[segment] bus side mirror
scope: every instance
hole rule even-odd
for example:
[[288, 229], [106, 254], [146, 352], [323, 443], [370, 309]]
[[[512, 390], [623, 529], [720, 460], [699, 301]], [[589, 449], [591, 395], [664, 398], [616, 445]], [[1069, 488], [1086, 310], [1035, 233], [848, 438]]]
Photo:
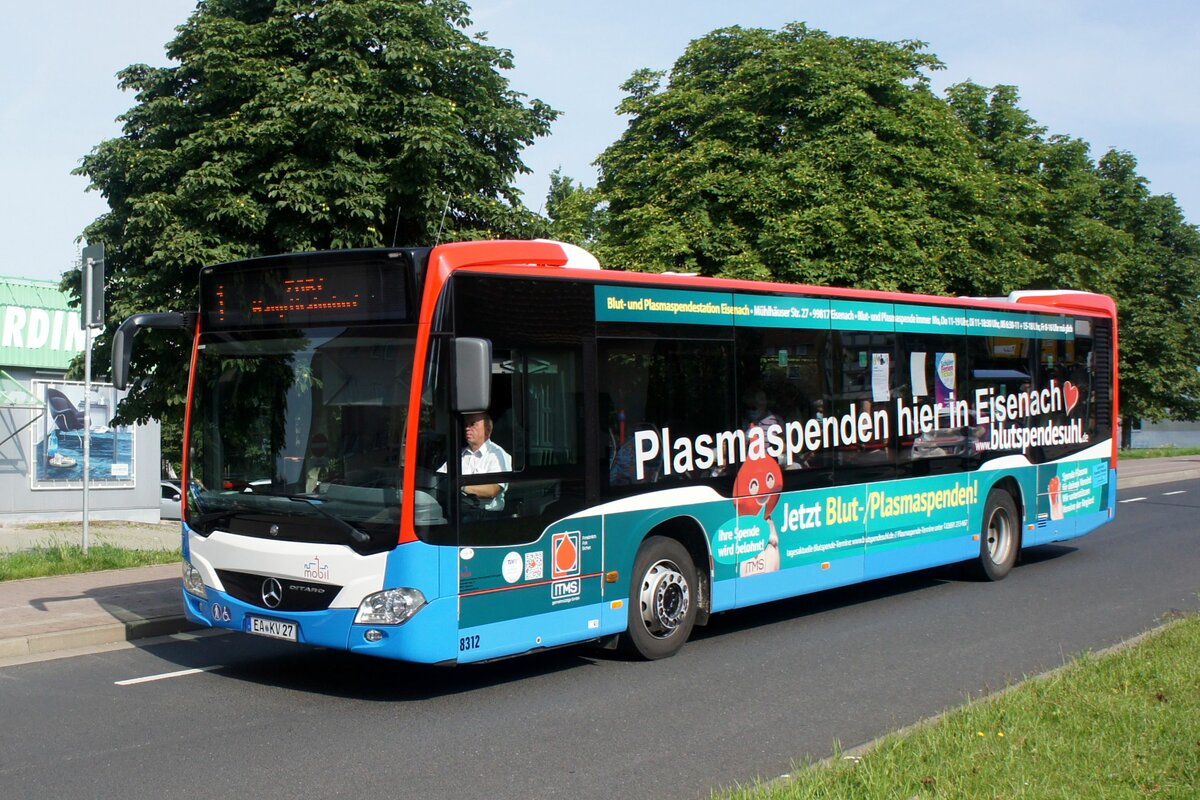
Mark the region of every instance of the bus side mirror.
[[486, 339], [462, 337], [455, 340], [455, 389], [454, 410], [461, 413], [486, 411], [490, 406], [490, 399], [492, 356], [491, 341]]
[[165, 312], [161, 313], [146, 313], [136, 314], [123, 321], [114, 335], [112, 350], [112, 382], [119, 391], [127, 388], [129, 367], [133, 346], [133, 339], [141, 328], [155, 328], [188, 330], [194, 327], [196, 315], [177, 312]]

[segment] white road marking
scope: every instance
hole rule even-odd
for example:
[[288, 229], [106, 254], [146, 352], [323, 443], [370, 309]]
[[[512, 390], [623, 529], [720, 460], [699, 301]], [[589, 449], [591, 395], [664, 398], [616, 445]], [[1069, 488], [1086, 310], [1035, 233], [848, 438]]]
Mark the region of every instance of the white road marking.
[[1121, 503], [1131, 503], [1143, 501], [1147, 499], [1146, 497], [1135, 497], [1137, 498], [1132, 498], [1118, 501]]
[[196, 674], [221, 669], [223, 665], [215, 665], [207, 667], [189, 669], [137, 678], [115, 681], [115, 685], [122, 686], [127, 686]]
[[1176, 495], [1185, 494], [1187, 490], [1176, 490], [1178, 491], [1165, 492], [1162, 496], [1171, 496]]

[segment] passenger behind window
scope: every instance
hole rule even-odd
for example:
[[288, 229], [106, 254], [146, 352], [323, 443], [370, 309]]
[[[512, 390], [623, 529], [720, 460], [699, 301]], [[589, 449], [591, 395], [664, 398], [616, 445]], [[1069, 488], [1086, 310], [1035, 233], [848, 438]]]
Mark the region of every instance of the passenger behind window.
[[[657, 459], [651, 464], [646, 465], [645, 471], [641, 481], [637, 480], [635, 460], [635, 436], [631, 433], [626, 440], [617, 449], [609, 470], [609, 486], [625, 486], [637, 483], [648, 483], [655, 482], [659, 476], [659, 463]], [[657, 429], [652, 423], [642, 422], [634, 426], [634, 431], [651, 431], [657, 435]]]
[[744, 428], [762, 427], [767, 428], [773, 425], [783, 426], [782, 418], [769, 408], [769, 403], [766, 393], [761, 389], [747, 390], [743, 397], [744, 417]]
[[[768, 429], [772, 426], [777, 426], [782, 430], [785, 426], [784, 417], [772, 410], [767, 394], [763, 389], [751, 387], [743, 394], [743, 414], [742, 427], [747, 433], [752, 429], [758, 427]], [[782, 469], [789, 470], [807, 469], [811, 452], [794, 454], [789, 464], [783, 456], [776, 458]], [[723, 471], [713, 471], [720, 475]]]

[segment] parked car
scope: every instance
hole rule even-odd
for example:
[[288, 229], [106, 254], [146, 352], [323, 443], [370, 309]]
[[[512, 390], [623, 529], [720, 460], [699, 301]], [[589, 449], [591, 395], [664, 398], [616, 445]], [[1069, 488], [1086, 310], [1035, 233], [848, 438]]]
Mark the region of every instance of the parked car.
[[163, 479], [160, 483], [161, 494], [160, 507], [160, 519], [175, 520], [181, 519], [181, 508], [182, 494], [180, 485]]

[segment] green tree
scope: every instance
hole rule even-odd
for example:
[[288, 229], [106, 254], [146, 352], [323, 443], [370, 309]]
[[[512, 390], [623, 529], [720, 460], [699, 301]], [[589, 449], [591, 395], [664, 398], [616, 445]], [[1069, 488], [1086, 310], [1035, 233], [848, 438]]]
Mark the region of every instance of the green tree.
[[1041, 266], [1041, 274], [1029, 288], [1075, 288], [1111, 294], [1121, 301], [1114, 277], [1132, 245], [1130, 236], [1106, 222], [1101, 204], [1101, 177], [1090, 155], [1090, 145], [1081, 139], [1059, 135], [1049, 138], [1043, 159], [1041, 179], [1045, 191], [1038, 221], [1029, 234], [1035, 240], [1035, 256]]
[[1092, 162], [1087, 142], [1066, 136], [1043, 138], [1044, 130], [1018, 107], [1015, 87], [986, 88], [963, 83], [947, 90], [948, 101], [977, 143], [979, 155], [988, 165], [1000, 190], [981, 225], [989, 239], [1007, 239], [1010, 259], [995, 266], [1027, 288], [1075, 288], [1111, 294], [1118, 304], [1124, 443], [1128, 445], [1134, 420], [1196, 419], [1200, 414], [1200, 237], [1195, 227], [1187, 224], [1173, 197], [1151, 195], [1132, 154], [1111, 150], [1098, 163]]
[[[77, 168], [107, 199], [110, 211], [86, 228], [87, 240], [106, 244], [109, 270], [108, 309], [111, 324], [136, 311], [195, 308], [197, 272], [202, 265], [270, 253], [316, 249], [428, 243], [469, 237], [520, 235], [536, 218], [522, 207], [511, 180], [525, 170], [520, 150], [547, 132], [557, 112], [510, 89], [502, 71], [512, 66], [511, 53], [466, 35], [468, 6], [459, 0], [202, 0], [167, 46], [171, 67], [130, 66], [119, 74], [121, 88], [136, 92], [136, 104], [122, 116], [123, 136], [100, 143]], [[153, 374], [153, 381], [134, 389], [123, 407], [124, 419], [176, 418], [185, 393], [187, 343], [151, 332], [139, 344], [133, 373]], [[110, 345], [105, 337], [96, 350], [102, 364]]]
[[546, 197], [545, 209], [548, 222], [547, 235], [551, 238], [576, 244], [582, 247], [597, 249], [599, 236], [606, 216], [597, 189], [586, 187], [561, 173], [560, 168], [550, 174], [550, 186]]
[[971, 280], [967, 292], [999, 293], [1010, 288], [1037, 288], [1048, 279], [1038, 248], [1045, 229], [1049, 190], [1042, 178], [1050, 146], [1044, 138], [1045, 131], [1018, 103], [1019, 97], [1016, 87], [1004, 85], [989, 88], [966, 82], [949, 87], [945, 100], [972, 140], [978, 157], [985, 167], [989, 179], [987, 189], [978, 193], [979, 203], [970, 237], [972, 249], [982, 257], [989, 271], [1001, 277], [1001, 281]]
[[1124, 236], [1125, 251], [1112, 270], [1112, 293], [1118, 302], [1121, 363], [1123, 438], [1128, 445], [1133, 421], [1143, 419], [1155, 421], [1167, 418], [1192, 420], [1200, 417], [1200, 230], [1186, 222], [1173, 196], [1150, 195], [1145, 179], [1136, 172], [1136, 158], [1130, 153], [1112, 150], [1098, 162], [1100, 214], [1107, 225]]
[[609, 262], [624, 268], [697, 271], [703, 274], [918, 291], [999, 291], [1009, 287], [992, 265], [1006, 245], [980, 228], [998, 201], [992, 176], [976, 155], [976, 144], [946, 103], [929, 89], [927, 73], [942, 66], [918, 41], [893, 43], [835, 37], [797, 23], [776, 31], [724, 28], [693, 42], [675, 64], [664, 87], [664, 74], [641, 69], [623, 87], [628, 95], [617, 110], [631, 118], [624, 134], [599, 157], [601, 195], [608, 204], [608, 224], [603, 238]]

